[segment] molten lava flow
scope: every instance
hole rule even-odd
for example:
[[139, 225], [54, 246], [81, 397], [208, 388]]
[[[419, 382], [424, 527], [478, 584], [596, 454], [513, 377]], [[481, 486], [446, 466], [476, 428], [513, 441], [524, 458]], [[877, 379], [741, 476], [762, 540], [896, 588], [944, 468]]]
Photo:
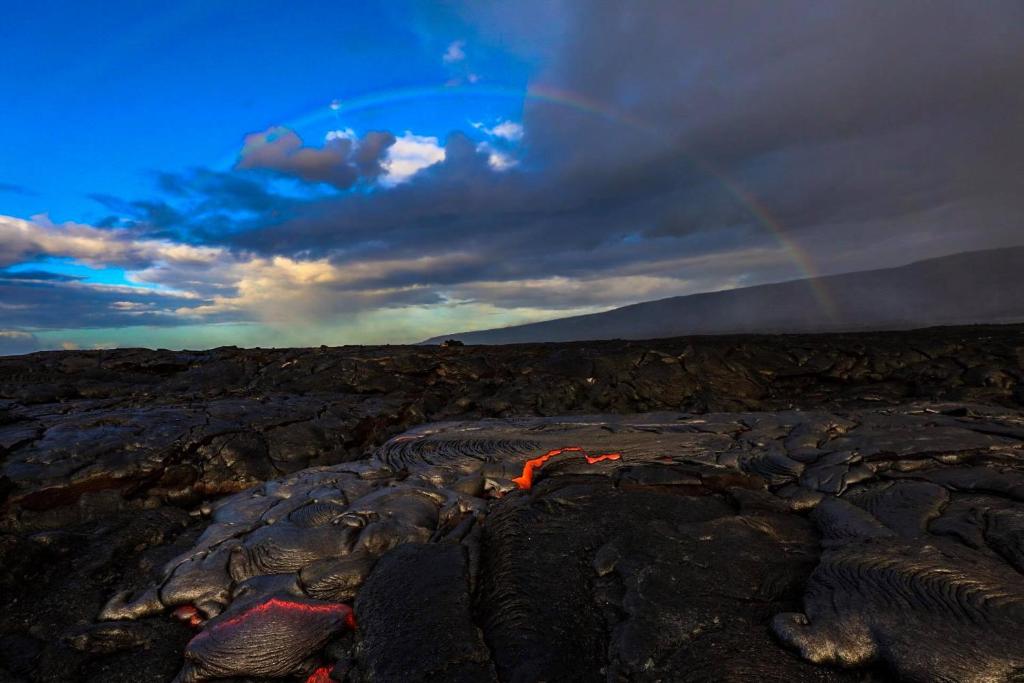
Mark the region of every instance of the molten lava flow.
[[569, 453], [578, 452], [583, 454], [588, 464], [593, 464], [607, 460], [618, 460], [622, 457], [618, 452], [591, 456], [586, 453], [583, 448], [575, 446], [551, 450], [539, 457], [527, 461], [524, 465], [522, 475], [511, 480], [521, 489], [527, 490], [532, 487], [535, 471], [541, 469], [546, 462], [552, 458], [563, 453]]
[[212, 632], [223, 631], [270, 612], [286, 613], [290, 612], [312, 614], [334, 614], [343, 615], [345, 626], [355, 630], [356, 624], [352, 608], [347, 605], [334, 603], [314, 604], [299, 602], [294, 602], [278, 598], [271, 598], [265, 602], [250, 608], [238, 615], [215, 624], [206, 630], [197, 634], [193, 640], [197, 641], [209, 636]]
[[328, 666], [320, 666], [310, 674], [304, 683], [330, 683], [334, 680], [329, 676], [332, 668]]
[[191, 605], [186, 605], [179, 607], [172, 612], [172, 616], [180, 620], [188, 623], [188, 625], [194, 628], [200, 626], [204, 620], [195, 607]]

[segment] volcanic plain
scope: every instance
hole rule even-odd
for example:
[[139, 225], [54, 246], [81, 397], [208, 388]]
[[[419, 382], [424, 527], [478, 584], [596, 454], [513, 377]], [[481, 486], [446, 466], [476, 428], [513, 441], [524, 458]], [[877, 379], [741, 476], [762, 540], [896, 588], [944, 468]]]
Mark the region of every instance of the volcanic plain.
[[872, 333], [706, 337], [494, 346], [397, 346], [187, 351], [118, 350], [46, 352], [0, 359], [0, 680], [19, 681], [582, 681], [1004, 681], [1024, 677], [1024, 324]]

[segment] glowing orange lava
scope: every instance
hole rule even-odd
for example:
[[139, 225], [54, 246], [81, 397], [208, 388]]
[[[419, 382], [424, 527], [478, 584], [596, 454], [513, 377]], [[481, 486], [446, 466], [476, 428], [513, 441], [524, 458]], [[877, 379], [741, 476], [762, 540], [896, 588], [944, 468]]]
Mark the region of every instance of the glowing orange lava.
[[532, 488], [535, 471], [541, 469], [546, 462], [552, 458], [563, 453], [582, 453], [588, 464], [593, 464], [607, 460], [621, 460], [621, 454], [616, 452], [592, 456], [588, 455], [582, 447], [574, 446], [551, 450], [539, 457], [527, 461], [524, 465], [522, 475], [511, 480], [521, 489], [526, 490]]
[[304, 683], [330, 683], [333, 679], [330, 677], [331, 667], [327, 666], [320, 666], [310, 674]]
[[172, 612], [172, 616], [180, 620], [188, 623], [188, 625], [194, 628], [200, 626], [204, 620], [196, 608], [191, 605], [186, 605], [179, 607]]
[[194, 640], [199, 640], [207, 637], [213, 632], [222, 631], [269, 612], [293, 612], [311, 614], [334, 614], [343, 615], [345, 626], [355, 630], [356, 624], [352, 608], [343, 604], [326, 603], [321, 605], [288, 601], [278, 598], [272, 598], [265, 602], [251, 607], [238, 615], [220, 622], [196, 635]]

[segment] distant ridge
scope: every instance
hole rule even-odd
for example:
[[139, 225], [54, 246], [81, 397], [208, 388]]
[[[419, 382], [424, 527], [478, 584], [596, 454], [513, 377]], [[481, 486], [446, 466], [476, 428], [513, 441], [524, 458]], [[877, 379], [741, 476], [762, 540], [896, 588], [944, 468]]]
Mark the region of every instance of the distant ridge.
[[829, 276], [817, 280], [816, 287], [826, 289], [834, 306], [834, 316], [826, 316], [808, 280], [798, 280], [716, 292], [687, 295], [634, 304], [604, 312], [503, 328], [441, 335], [422, 342], [431, 345], [451, 338], [470, 344], [492, 344], [571, 341], [605, 339], [648, 339], [676, 336], [739, 333], [814, 332], [872, 329], [905, 329], [938, 325], [1015, 322], [1024, 321], [1024, 246], [963, 253], [915, 262], [905, 266]]

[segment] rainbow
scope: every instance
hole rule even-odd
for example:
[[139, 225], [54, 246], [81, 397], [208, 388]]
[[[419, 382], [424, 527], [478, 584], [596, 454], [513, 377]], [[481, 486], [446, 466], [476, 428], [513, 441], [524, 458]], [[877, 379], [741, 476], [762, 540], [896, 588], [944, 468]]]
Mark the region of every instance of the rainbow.
[[689, 160], [719, 182], [745, 209], [760, 225], [768, 230], [801, 272], [818, 306], [831, 322], [839, 322], [839, 313], [838, 308], [813, 259], [793, 238], [789, 236], [781, 224], [760, 200], [725, 174], [717, 171], [709, 163], [690, 156]]
[[[303, 128], [334, 119], [339, 121], [342, 115], [419, 99], [450, 97], [482, 97], [515, 99], [523, 102], [534, 101], [565, 107], [652, 135], [660, 134], [659, 129], [648, 122], [582, 95], [540, 84], [533, 84], [524, 89], [498, 85], [477, 84], [408, 87], [378, 91], [337, 101], [292, 118], [281, 125], [290, 129]], [[838, 309], [812, 258], [786, 230], [765, 204], [736, 181], [717, 168], [709, 161], [688, 153], [684, 158], [705, 175], [712, 178], [735, 199], [754, 220], [771, 234], [805, 278], [821, 311], [833, 322], [838, 320]]]
[[539, 101], [571, 108], [616, 123], [624, 123], [635, 129], [655, 132], [651, 126], [634, 117], [605, 106], [579, 95], [541, 85], [532, 85], [525, 89], [496, 85], [443, 85], [408, 87], [379, 91], [335, 101], [329, 105], [318, 107], [288, 120], [281, 125], [292, 130], [324, 122], [342, 115], [427, 98], [489, 97], [528, 101]]
[[[719, 170], [710, 162], [687, 152], [686, 159], [703, 173], [715, 179], [759, 224], [770, 232], [804, 276], [821, 311], [833, 322], [838, 321], [838, 309], [811, 256], [790, 236], [764, 203], [729, 176]], [[531, 86], [527, 91], [527, 97], [568, 107], [617, 122], [648, 133], [657, 134], [658, 130], [650, 124], [633, 116], [618, 112], [596, 101], [577, 94], [544, 86]]]

